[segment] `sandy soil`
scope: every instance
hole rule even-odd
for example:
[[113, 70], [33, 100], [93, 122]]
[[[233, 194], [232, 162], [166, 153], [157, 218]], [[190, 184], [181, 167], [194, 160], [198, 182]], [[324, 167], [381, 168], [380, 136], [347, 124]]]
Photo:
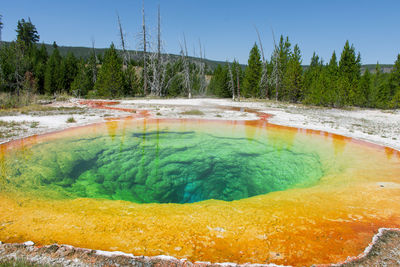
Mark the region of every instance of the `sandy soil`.
[[[55, 131], [73, 127], [106, 121], [112, 119], [143, 114], [144, 109], [149, 111], [148, 116], [158, 118], [198, 118], [218, 120], [252, 120], [259, 119], [260, 114], [254, 113], [257, 111], [273, 115], [268, 121], [274, 124], [326, 131], [394, 148], [400, 151], [400, 110], [392, 110], [388, 111], [356, 108], [347, 110], [327, 108], [311, 107], [267, 101], [243, 101], [239, 102], [226, 99], [149, 99], [123, 100], [112, 107], [117, 109], [98, 109], [89, 107], [77, 99], [72, 99], [66, 102], [56, 102], [48, 105], [53, 108], [68, 107], [68, 111], [57, 110], [51, 111], [4, 114], [0, 114], [0, 143], [32, 135]], [[400, 265], [400, 258], [399, 245], [400, 235], [396, 232], [390, 232], [379, 239], [379, 244], [369, 251], [368, 256], [346, 264], [346, 266], [381, 266], [384, 260], [390, 258], [387, 266], [394, 264]], [[47, 263], [63, 264], [63, 262], [51, 261]], [[72, 116], [76, 122], [67, 122]], [[83, 265], [71, 263], [72, 266], [81, 266]], [[176, 265], [175, 259], [169, 264]], [[225, 107], [237, 107], [235, 109]]]

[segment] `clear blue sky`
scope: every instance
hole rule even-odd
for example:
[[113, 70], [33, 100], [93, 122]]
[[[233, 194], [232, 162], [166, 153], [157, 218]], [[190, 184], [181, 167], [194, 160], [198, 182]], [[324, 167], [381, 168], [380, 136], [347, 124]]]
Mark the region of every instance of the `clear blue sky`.
[[[206, 48], [206, 58], [223, 61], [237, 59], [242, 63], [247, 63], [248, 54], [257, 37], [253, 26], [257, 26], [261, 34], [265, 51], [269, 59], [273, 45], [271, 27], [278, 39], [280, 34], [288, 35], [292, 44], [296, 43], [300, 46], [304, 64], [309, 64], [313, 51], [328, 62], [333, 50], [340, 53], [346, 40], [350, 41], [361, 54], [362, 64], [387, 63], [392, 64], [400, 50], [400, 0], [273, 0], [145, 0], [146, 18], [149, 27], [154, 37], [157, 17], [157, 4], [161, 5], [163, 39], [165, 43], [165, 51], [171, 53], [179, 53], [179, 42], [185, 32], [190, 54], [199, 52], [198, 43], [199, 37]], [[116, 13], [120, 15], [129, 48], [137, 49], [137, 35], [141, 27], [141, 0], [70, 0], [66, 1], [54, 0], [2, 0], [0, 7], [4, 25], [2, 39], [8, 41], [14, 40], [16, 35], [15, 31], [18, 19], [30, 17], [40, 36], [40, 42], [51, 43], [55, 40], [59, 45], [74, 46], [91, 46], [91, 38], [95, 40], [95, 47], [108, 47], [112, 41], [119, 47], [119, 40]]]

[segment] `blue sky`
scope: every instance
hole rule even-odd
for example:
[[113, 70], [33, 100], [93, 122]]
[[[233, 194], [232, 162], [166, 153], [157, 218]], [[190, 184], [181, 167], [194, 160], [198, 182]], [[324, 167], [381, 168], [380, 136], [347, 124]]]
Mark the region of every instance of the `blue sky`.
[[[314, 51], [327, 62], [334, 50], [340, 53], [346, 40], [350, 41], [361, 54], [362, 64], [375, 64], [376, 62], [392, 64], [400, 50], [400, 21], [398, 13], [400, 9], [400, 0], [384, 0], [380, 1], [358, 0], [247, 0], [145, 0], [146, 18], [150, 30], [154, 37], [157, 17], [157, 5], [160, 4], [162, 17], [162, 32], [166, 52], [179, 54], [180, 44], [185, 33], [190, 54], [199, 53], [199, 38], [205, 47], [207, 58], [221, 61], [237, 59], [242, 63], [247, 62], [249, 52], [257, 37], [253, 26], [257, 26], [261, 34], [265, 52], [269, 57], [273, 48], [271, 29], [273, 29], [277, 38], [280, 34], [287, 35], [293, 45], [297, 43], [302, 51], [303, 64], [308, 64]], [[39, 32], [41, 42], [51, 43], [55, 40], [59, 45], [76, 46], [91, 46], [91, 40], [95, 39], [95, 47], [108, 47], [112, 41], [119, 47], [119, 40], [116, 13], [120, 15], [129, 48], [137, 49], [137, 35], [141, 27], [141, 0], [117, 0], [113, 1], [91, 0], [70, 0], [66, 1], [52, 0], [2, 0], [0, 12], [3, 16], [4, 27], [1, 38], [7, 41], [14, 40], [16, 35], [15, 30], [18, 19], [30, 17]]]

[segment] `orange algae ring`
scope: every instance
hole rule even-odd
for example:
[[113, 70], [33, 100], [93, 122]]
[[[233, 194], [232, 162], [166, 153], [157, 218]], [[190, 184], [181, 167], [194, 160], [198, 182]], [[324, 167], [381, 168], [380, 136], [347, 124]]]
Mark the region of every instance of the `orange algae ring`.
[[398, 151], [323, 132], [271, 125], [266, 120], [250, 121], [222, 121], [166, 119], [162, 120], [141, 118], [113, 121], [20, 140], [0, 145], [0, 226], [0, 240], [7, 242], [20, 242], [31, 240], [40, 245], [59, 243], [94, 249], [122, 251], [136, 255], [169, 255], [180, 259], [185, 258], [191, 261], [309, 265], [344, 261], [350, 255], [360, 254], [380, 227], [400, 227], [400, 155]]

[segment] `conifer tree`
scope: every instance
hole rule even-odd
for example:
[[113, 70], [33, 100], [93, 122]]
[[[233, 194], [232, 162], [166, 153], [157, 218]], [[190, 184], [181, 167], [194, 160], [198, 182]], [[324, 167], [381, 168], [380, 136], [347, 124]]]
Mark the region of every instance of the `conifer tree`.
[[2, 32], [3, 26], [2, 17], [3, 17], [0, 13], [0, 46], [1, 48], [2, 36]]
[[228, 97], [232, 97], [232, 93], [229, 87], [229, 80], [228, 67], [226, 66], [223, 67], [219, 64], [215, 70], [212, 78], [209, 85], [210, 92], [217, 96], [226, 98]]
[[391, 105], [394, 109], [395, 108], [399, 107], [400, 103], [400, 55], [399, 53], [398, 55], [394, 65], [389, 77], [390, 95], [393, 97]]
[[356, 104], [361, 107], [365, 107], [370, 105], [370, 101], [371, 83], [371, 77], [370, 73], [368, 69], [366, 69], [360, 80], [359, 87], [358, 93], [359, 91], [359, 93]]
[[301, 57], [300, 50], [297, 44], [294, 47], [293, 53], [290, 54], [286, 69], [284, 80], [285, 92], [284, 99], [293, 102], [297, 102], [301, 95], [302, 85], [302, 81], [303, 77], [302, 76], [303, 72], [301, 64]]
[[318, 55], [314, 52], [310, 62], [310, 65], [304, 73], [303, 92], [303, 98], [305, 103], [308, 104], [318, 104], [320, 99], [321, 89], [317, 90], [317, 86], [313, 83], [316, 83], [320, 75], [321, 69], [322, 71], [322, 66], [323, 64]]
[[134, 65], [130, 63], [129, 62], [126, 71], [124, 72], [125, 78], [124, 77], [125, 85], [125, 90], [124, 94], [129, 96], [133, 96], [136, 94], [141, 94], [140, 89], [141, 86], [139, 77], [138, 76], [136, 73], [136, 70]]
[[327, 105], [332, 106], [335, 104], [336, 100], [337, 87], [338, 73], [338, 64], [337, 60], [336, 53], [337, 52], [333, 51], [331, 58], [327, 67], [327, 78], [329, 79], [325, 93], [327, 102], [326, 100]]
[[87, 67], [86, 68], [85, 61], [82, 59], [78, 62], [77, 67], [77, 72], [75, 77], [72, 83], [71, 84], [71, 91], [74, 95], [78, 97], [82, 96], [86, 96], [89, 91], [93, 89], [93, 83], [91, 75], [91, 69]]
[[381, 68], [379, 62], [377, 62], [375, 66], [375, 70], [373, 75], [370, 76], [372, 76], [371, 81], [371, 85], [369, 97], [369, 107], [377, 107], [378, 97], [378, 89], [380, 86], [382, 78], [381, 79], [382, 75]]
[[252, 49], [251, 49], [248, 61], [248, 65], [245, 71], [244, 81], [243, 85], [243, 89], [242, 91], [245, 97], [258, 97], [260, 78], [261, 78], [262, 66], [261, 58], [259, 49], [256, 43], [255, 43]]
[[25, 50], [29, 50], [32, 46], [33, 44], [38, 42], [40, 37], [37, 32], [36, 28], [32, 23], [29, 17], [27, 22], [24, 19], [18, 20], [17, 28], [16, 33], [17, 31], [17, 43], [19, 43], [21, 47], [23, 52], [25, 52]]
[[62, 63], [64, 65], [62, 66], [63, 72], [63, 83], [64, 89], [67, 93], [68, 92], [70, 91], [71, 85], [74, 80], [78, 70], [78, 60], [77, 60], [72, 52], [69, 52], [65, 58]]
[[46, 63], [48, 59], [48, 54], [46, 48], [44, 44], [42, 44], [39, 49], [35, 48], [36, 49], [33, 49], [32, 57], [33, 71], [34, 75], [37, 80], [38, 84], [38, 93], [42, 94], [45, 93], [44, 90], [44, 84], [46, 68]]
[[391, 99], [390, 88], [389, 84], [388, 79], [387, 80], [388, 75], [382, 72], [380, 65], [377, 62], [376, 69], [373, 81], [373, 89], [374, 103], [374, 107], [381, 108], [387, 108], [389, 103]]
[[[356, 101], [358, 84], [360, 77], [361, 67], [360, 63], [361, 59], [359, 53], [356, 57], [355, 49], [353, 45], [349, 46], [349, 41], [346, 41], [345, 45], [343, 49], [339, 63], [339, 74], [341, 78], [346, 80], [342, 81], [339, 90], [342, 90], [338, 93], [342, 96], [337, 104], [341, 105], [345, 105], [349, 104], [352, 105]], [[349, 87], [345, 87], [345, 83], [347, 86]]]
[[58, 92], [63, 89], [63, 75], [61, 65], [62, 59], [59, 52], [57, 45], [54, 43], [53, 45], [54, 49], [52, 54], [46, 64], [46, 67], [44, 81], [44, 91], [48, 94], [53, 94], [56, 92]]
[[234, 83], [235, 93], [236, 91], [235, 95], [238, 100], [240, 100], [240, 85], [242, 82], [243, 78], [243, 74], [242, 69], [239, 63], [238, 63], [235, 59], [232, 64], [232, 70]]
[[94, 87], [97, 92], [97, 96], [108, 97], [115, 97], [123, 95], [124, 83], [124, 77], [122, 69], [122, 59], [119, 57], [117, 52], [113, 43], [112, 43], [109, 49], [105, 50], [103, 63], [99, 71], [97, 80]]

